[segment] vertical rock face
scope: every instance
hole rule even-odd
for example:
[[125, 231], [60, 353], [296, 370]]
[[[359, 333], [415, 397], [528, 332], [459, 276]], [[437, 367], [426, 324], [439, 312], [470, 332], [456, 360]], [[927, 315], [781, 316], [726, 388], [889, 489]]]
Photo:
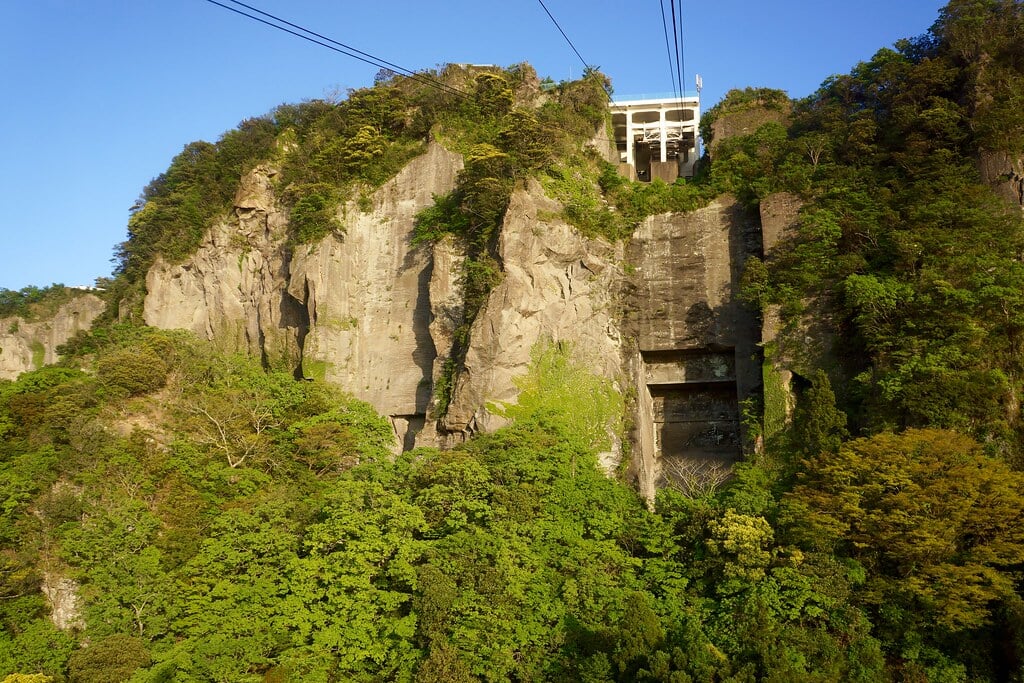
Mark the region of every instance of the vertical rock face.
[[50, 608], [50, 618], [55, 627], [64, 631], [83, 629], [85, 624], [81, 614], [81, 602], [79, 596], [79, 585], [74, 579], [68, 578], [47, 570], [43, 575], [41, 590], [45, 597]]
[[[464, 246], [451, 235], [447, 235], [433, 246], [433, 262], [429, 286], [429, 297], [432, 319], [429, 326], [430, 336], [437, 354], [434, 359], [431, 374], [432, 395], [428, 406], [423, 429], [417, 434], [413, 434], [414, 439], [411, 445], [442, 445], [461, 440], [461, 433], [454, 437], [446, 432], [437, 430], [439, 414], [436, 391], [441, 382], [449, 381], [449, 371], [445, 368], [449, 363], [454, 368], [455, 359], [451, 358], [454, 347], [456, 329], [463, 323], [465, 312], [463, 290], [460, 275], [466, 256]], [[404, 445], [410, 445], [408, 438]]]
[[[764, 370], [765, 398], [765, 437], [770, 436], [781, 428], [792, 416], [796, 399], [792, 386], [794, 377], [810, 378], [816, 368], [834, 368], [840, 366], [836, 354], [836, 336], [835, 305], [830, 301], [831, 293], [824, 292], [817, 296], [804, 300], [804, 310], [795, 323], [783, 328], [780, 322], [780, 306], [768, 304], [763, 312], [762, 338], [769, 349]], [[796, 237], [803, 203], [797, 195], [781, 192], [767, 196], [761, 203], [760, 212], [765, 260], [771, 265], [777, 246]]]
[[[304, 301], [310, 325], [303, 345], [302, 368], [306, 376], [325, 379], [370, 402], [379, 412], [397, 419], [396, 429], [402, 438], [410, 427], [421, 428], [431, 394], [433, 367], [437, 351], [431, 335], [431, 276], [433, 260], [430, 246], [412, 246], [415, 214], [432, 203], [434, 195], [452, 190], [462, 158], [434, 145], [374, 194], [372, 210], [361, 214], [354, 205], [347, 207], [346, 232], [342, 238], [331, 236], [317, 244], [297, 248], [292, 261], [292, 273], [288, 286], [293, 298]], [[453, 288], [456, 271], [447, 265], [449, 282], [445, 286]], [[433, 285], [440, 295], [441, 283]]]
[[493, 291], [471, 327], [469, 347], [442, 425], [446, 431], [463, 434], [492, 430], [505, 422], [487, 409], [488, 404], [514, 403], [519, 392], [513, 380], [527, 372], [533, 347], [540, 341], [572, 341], [576, 356], [593, 368], [597, 374], [621, 383], [622, 367], [618, 295], [621, 272], [622, 246], [613, 246], [604, 241], [584, 238], [575, 229], [553, 216], [558, 214], [561, 205], [545, 197], [539, 184], [532, 180], [525, 189], [514, 192], [500, 236], [499, 257], [503, 266], [502, 281]]
[[745, 257], [761, 250], [757, 223], [732, 197], [722, 197], [704, 208], [688, 214], [667, 214], [648, 218], [633, 236], [627, 251], [627, 260], [635, 268], [625, 300], [624, 328], [637, 342], [630, 364], [637, 395], [636, 435], [639, 458], [634, 464], [639, 489], [651, 498], [656, 487], [670, 483], [690, 488], [721, 477], [742, 452], [739, 403], [760, 383], [759, 365], [755, 359], [759, 335], [754, 318], [740, 305], [736, 295]]
[[186, 329], [205, 339], [214, 340], [231, 350], [245, 351], [262, 358], [268, 365], [279, 368], [293, 368], [298, 365], [300, 343], [306, 324], [303, 306], [289, 295], [287, 287], [289, 263], [285, 247], [287, 236], [287, 214], [276, 202], [272, 188], [274, 170], [262, 165], [245, 176], [236, 195], [233, 215], [213, 226], [194, 255], [182, 264], [169, 264], [159, 260], [147, 274], [147, 294], [144, 304], [144, 320], [150, 326], [171, 329]]
[[734, 346], [739, 326], [745, 322], [734, 294], [750, 234], [756, 235], [756, 228], [732, 197], [723, 197], [704, 208], [688, 214], [667, 214], [651, 217], [644, 221], [630, 242], [627, 258], [636, 268], [625, 324], [636, 334], [640, 349], [652, 351], [713, 346]]
[[1017, 206], [1024, 210], [1024, 157], [1009, 154], [1003, 151], [982, 151], [978, 158], [978, 167], [983, 181], [991, 186], [998, 196], [1004, 199], [1008, 204]]
[[412, 246], [415, 214], [433, 202], [433, 195], [451, 191], [462, 164], [461, 157], [434, 145], [373, 194], [371, 210], [363, 212], [353, 202], [339, 211], [345, 234], [291, 249], [287, 242], [288, 213], [276, 200], [273, 186], [274, 170], [261, 165], [244, 177], [235, 200], [233, 215], [212, 227], [195, 254], [182, 264], [157, 263], [148, 274], [144, 313], [146, 323], [154, 327], [184, 329], [229, 348], [260, 356], [269, 367], [290, 370], [337, 384], [393, 418], [399, 439], [405, 439], [410, 426], [421, 427], [430, 395], [435, 352], [430, 327], [433, 312], [430, 303], [432, 248]]
[[[779, 348], [779, 340], [781, 331], [780, 306], [776, 304], [768, 304], [762, 312], [762, 341], [771, 348], [766, 354], [763, 370], [765, 414], [764, 435], [767, 439], [782, 430], [792, 418], [796, 401], [792, 387], [793, 373], [791, 365], [783, 360], [783, 353]], [[779, 192], [765, 197], [760, 203], [760, 213], [764, 259], [770, 262], [775, 248], [779, 243], [795, 236], [799, 219], [799, 212], [803, 203], [797, 196], [789, 193]]]
[[[340, 386], [393, 420], [397, 449], [421, 445], [452, 446], [475, 432], [494, 430], [506, 421], [493, 408], [518, 400], [517, 378], [526, 374], [537, 343], [570, 341], [575, 358], [635, 397], [634, 474], [643, 493], [648, 496], [690, 466], [699, 475], [728, 466], [740, 453], [739, 403], [760, 382], [759, 363], [752, 360], [760, 333], [735, 298], [744, 259], [761, 248], [756, 221], [728, 196], [690, 214], [654, 216], [645, 221], [628, 244], [585, 238], [560, 218], [562, 205], [546, 196], [535, 180], [514, 191], [496, 246], [502, 277], [471, 325], [457, 373], [450, 355], [465, 312], [461, 276], [465, 255], [461, 243], [451, 236], [431, 245], [413, 246], [415, 215], [454, 187], [463, 159], [436, 144], [373, 194], [370, 208], [351, 203], [339, 210], [345, 233], [293, 248], [287, 244], [287, 214], [273, 196], [273, 170], [262, 166], [247, 176], [237, 195], [233, 215], [213, 227], [196, 254], [183, 264], [158, 263], [148, 274], [144, 317], [149, 325], [187, 329], [227, 347], [260, 355], [267, 364]], [[439, 415], [435, 392], [440, 382], [451, 382], [447, 411]], [[601, 456], [609, 470], [618, 463], [618, 452]]]
[[731, 112], [721, 115], [711, 126], [712, 139], [709, 150], [710, 155], [714, 157], [719, 144], [731, 137], [752, 134], [761, 126], [767, 123], [778, 123], [784, 125], [788, 123], [790, 113], [788, 108], [775, 108], [762, 105], [758, 105], [749, 108]]
[[94, 319], [104, 311], [105, 303], [95, 294], [83, 293], [60, 306], [52, 316], [39, 320], [28, 320], [15, 316], [0, 319], [0, 379], [14, 379], [20, 374], [58, 361], [57, 347], [66, 342], [78, 331], [89, 329]]

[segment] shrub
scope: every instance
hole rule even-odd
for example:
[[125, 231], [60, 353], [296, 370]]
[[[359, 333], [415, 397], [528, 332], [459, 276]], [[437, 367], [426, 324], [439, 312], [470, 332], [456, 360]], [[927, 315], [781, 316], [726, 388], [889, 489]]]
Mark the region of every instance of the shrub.
[[125, 635], [119, 634], [104, 638], [74, 652], [68, 662], [71, 683], [107, 683], [111, 681], [127, 680], [136, 669], [150, 665], [150, 654], [141, 639]]
[[107, 387], [121, 389], [129, 395], [137, 395], [146, 393], [164, 386], [169, 370], [168, 364], [152, 350], [145, 348], [115, 350], [105, 355], [97, 361], [97, 374], [101, 382]]

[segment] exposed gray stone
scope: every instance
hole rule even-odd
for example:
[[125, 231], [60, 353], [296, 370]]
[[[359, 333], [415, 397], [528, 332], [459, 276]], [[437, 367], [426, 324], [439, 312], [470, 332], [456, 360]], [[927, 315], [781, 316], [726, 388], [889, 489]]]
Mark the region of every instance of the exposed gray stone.
[[675, 482], [675, 472], [720, 472], [742, 455], [743, 440], [739, 405], [761, 385], [759, 334], [755, 318], [738, 300], [738, 287], [745, 259], [761, 250], [758, 222], [731, 197], [723, 196], [702, 209], [686, 214], [667, 214], [646, 218], [629, 242], [626, 258], [633, 270], [628, 284], [622, 329], [636, 340], [638, 351], [629, 363], [635, 374], [636, 396], [633, 475], [642, 494], [652, 499], [655, 488]]
[[235, 198], [233, 214], [219, 221], [209, 230], [195, 254], [181, 264], [170, 264], [159, 258], [147, 274], [144, 319], [147, 325], [167, 329], [186, 329], [205, 339], [214, 340], [226, 349], [247, 352], [280, 369], [292, 369], [299, 364], [300, 340], [305, 328], [304, 308], [288, 294], [287, 213], [277, 201], [273, 189], [274, 168], [259, 165], [243, 178]]
[[539, 184], [533, 181], [513, 195], [500, 236], [499, 257], [504, 270], [501, 282], [491, 293], [486, 304], [472, 325], [464, 371], [458, 377], [449, 410], [441, 422], [446, 431], [469, 433], [492, 430], [504, 424], [505, 420], [488, 409], [488, 404], [515, 403], [519, 392], [514, 379], [527, 373], [533, 347], [542, 342], [571, 341], [576, 357], [601, 376], [617, 382], [622, 387], [622, 343], [618, 295], [621, 272], [622, 246], [584, 237], [557, 217], [561, 206], [545, 196]]
[[[415, 214], [453, 187], [463, 160], [435, 144], [372, 195], [369, 211], [351, 202], [338, 211], [346, 231], [291, 251], [286, 244], [287, 214], [274, 198], [272, 168], [259, 168], [248, 176], [237, 194], [233, 215], [213, 226], [197, 253], [183, 264], [157, 263], [147, 278], [146, 321], [159, 327], [182, 327], [232, 348], [257, 353], [273, 365], [298, 368], [309, 378], [326, 380], [367, 401], [392, 420], [396, 449], [420, 445], [451, 446], [478, 432], [494, 430], [507, 422], [500, 407], [518, 401], [517, 379], [527, 373], [533, 349], [540, 343], [570, 342], [577, 360], [633, 398], [634, 475], [641, 493], [649, 497], [668, 477], [665, 457], [731, 462], [740, 449], [739, 404], [759, 383], [758, 330], [735, 296], [745, 258], [761, 249], [757, 221], [729, 196], [689, 214], [655, 216], [645, 220], [628, 244], [585, 238], [560, 218], [562, 205], [545, 196], [540, 184], [531, 180], [514, 192], [500, 232], [497, 254], [502, 276], [472, 324], [458, 373], [445, 373], [464, 311], [461, 276], [465, 255], [461, 243], [451, 236], [429, 246], [413, 246]], [[455, 379], [446, 413], [440, 416], [433, 390], [449, 375]], [[609, 471], [619, 465], [621, 443], [600, 458]]]
[[38, 320], [28, 320], [17, 316], [0, 318], [0, 379], [15, 379], [20, 374], [58, 361], [57, 347], [66, 342], [79, 331], [89, 329], [92, 323], [105, 309], [105, 302], [94, 294], [84, 292], [60, 306], [52, 316]]
[[85, 625], [81, 615], [80, 607], [79, 586], [75, 580], [52, 571], [44, 571], [41, 590], [45, 597], [50, 608], [50, 618], [55, 627], [63, 631], [82, 629]]
[[431, 336], [431, 284], [432, 250], [427, 246], [412, 246], [415, 215], [433, 202], [433, 195], [449, 192], [462, 165], [461, 158], [433, 144], [425, 154], [415, 159], [373, 195], [371, 210], [363, 212], [353, 203], [344, 208], [345, 235], [327, 237], [318, 244], [297, 247], [291, 263], [292, 274], [288, 287], [295, 297], [305, 302], [310, 328], [304, 340], [302, 358], [304, 373], [338, 385], [369, 403], [384, 415], [425, 415], [430, 400], [434, 362], [438, 352]]

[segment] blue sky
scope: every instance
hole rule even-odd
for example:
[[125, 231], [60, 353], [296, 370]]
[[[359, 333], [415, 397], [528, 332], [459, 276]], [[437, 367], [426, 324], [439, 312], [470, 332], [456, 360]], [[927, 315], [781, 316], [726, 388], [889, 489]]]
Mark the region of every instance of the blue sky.
[[[110, 274], [114, 246], [125, 239], [128, 210], [150, 179], [161, 173], [186, 143], [200, 139], [213, 141], [243, 119], [268, 112], [278, 104], [316, 98], [371, 84], [376, 68], [250, 21], [202, 0], [12, 0], [0, 25], [0, 128], [4, 150], [0, 162], [0, 287], [10, 289], [60, 282], [75, 286]], [[683, 3], [685, 69], [690, 88], [695, 72], [703, 75], [703, 107], [711, 106], [733, 87], [760, 86], [780, 88], [797, 98], [812, 93], [828, 75], [848, 72], [853, 65], [897, 40], [926, 32], [944, 3], [937, 0], [775, 0], [706, 0]], [[528, 61], [543, 75], [559, 80], [580, 76], [582, 65], [535, 0], [393, 0], [389, 3], [328, 0], [245, 0], [249, 4], [413, 70], [450, 62], [509, 64]], [[617, 98], [672, 90], [658, 0], [544, 0], [584, 58], [612, 77]]]

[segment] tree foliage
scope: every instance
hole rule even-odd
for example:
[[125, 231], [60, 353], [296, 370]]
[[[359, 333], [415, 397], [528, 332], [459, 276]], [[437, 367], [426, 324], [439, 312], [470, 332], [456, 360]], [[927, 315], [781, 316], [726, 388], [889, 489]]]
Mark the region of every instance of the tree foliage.
[[935, 430], [910, 430], [901, 435], [883, 434], [848, 442], [836, 452], [823, 452], [808, 461], [806, 473], [786, 499], [789, 515], [807, 547], [836, 549], [857, 561], [866, 571], [867, 581], [857, 596], [877, 614], [877, 623], [894, 634], [933, 629], [953, 634], [983, 627], [995, 619], [994, 606], [1016, 595], [1016, 571], [1024, 560], [1024, 526], [1021, 518], [1024, 500], [1024, 476], [982, 453], [977, 443], [954, 432]]
[[[1021, 423], [1016, 397], [1021, 391], [1020, 343], [1022, 223], [1020, 214], [995, 195], [979, 174], [977, 159], [999, 153], [1012, 161], [1020, 153], [1020, 118], [1011, 113], [1024, 80], [1020, 46], [1024, 20], [1019, 1], [957, 0], [947, 5], [928, 34], [881, 50], [847, 74], [830, 77], [815, 94], [794, 104], [788, 127], [768, 123], [749, 134], [717, 142], [711, 170], [712, 181], [753, 203], [780, 189], [799, 195], [804, 203], [796, 230], [765, 256], [767, 275], [758, 278], [756, 297], [760, 304], [777, 304], [794, 331], [808, 305], [829, 313], [841, 367], [829, 373], [853, 379], [839, 394], [853, 431], [936, 426], [967, 432], [986, 442], [991, 450], [1017, 462], [1021, 457]], [[742, 107], [758, 103], [751, 94], [737, 93], [732, 99]]]

